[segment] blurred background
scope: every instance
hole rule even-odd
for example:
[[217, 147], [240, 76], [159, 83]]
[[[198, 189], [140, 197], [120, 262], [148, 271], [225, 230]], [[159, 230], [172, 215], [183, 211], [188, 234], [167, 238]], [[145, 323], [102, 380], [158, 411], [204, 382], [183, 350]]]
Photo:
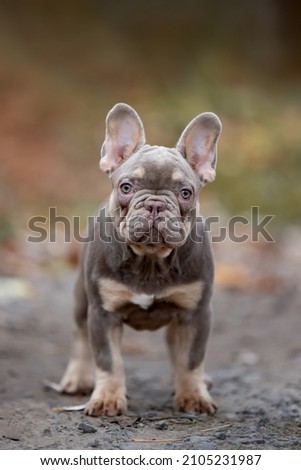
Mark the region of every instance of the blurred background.
[[[226, 223], [231, 215], [250, 215], [250, 206], [260, 206], [260, 219], [266, 214], [276, 215], [267, 228], [277, 243], [233, 243], [228, 240], [214, 246], [216, 265], [215, 319], [208, 365], [218, 383], [228, 382], [234, 389], [220, 388], [221, 409], [239, 413], [256, 397], [246, 399], [246, 390], [232, 380], [250, 380], [245, 387], [268, 387], [260, 393], [267, 400], [268, 392], [273, 391], [271, 414], [283, 403], [296, 408], [295, 398], [287, 402], [290, 391], [284, 387], [297, 381], [296, 369], [301, 363], [300, 333], [301, 219], [301, 49], [300, 4], [291, 0], [226, 0], [149, 0], [72, 0], [1, 0], [0, 10], [0, 327], [0, 359], [3, 363], [0, 394], [7, 402], [24, 400], [24, 419], [30, 418], [37, 399], [54, 405], [58, 399], [43, 392], [40, 383], [45, 377], [58, 381], [66, 364], [71, 336], [72, 291], [79, 246], [63, 242], [62, 226], [57, 224], [57, 243], [26, 243], [29, 218], [36, 215], [48, 216], [49, 207], [56, 207], [59, 215], [80, 216], [82, 227], [110, 192], [110, 181], [98, 170], [99, 151], [104, 138], [104, 122], [106, 114], [116, 102], [126, 102], [135, 108], [144, 122], [148, 143], [174, 146], [186, 124], [200, 112], [212, 111], [221, 117], [224, 130], [219, 142], [216, 182], [206, 187], [201, 196], [202, 211], [205, 216], [220, 215]], [[129, 334], [123, 349], [130, 358], [133, 391], [144, 386], [139, 377], [145, 377], [146, 396], [149, 388], [170, 389], [153, 377], [165, 377], [161, 336]], [[281, 405], [282, 419], [275, 417], [273, 431], [294, 416]], [[275, 395], [282, 383], [285, 399]], [[12, 402], [8, 417], [18, 408]], [[272, 385], [268, 374], [275, 373]], [[23, 430], [17, 439], [25, 440]], [[301, 418], [300, 399], [297, 412]], [[29, 438], [37, 442], [38, 435]], [[266, 401], [259, 408], [266, 408]]]
[[118, 101], [127, 102], [137, 110], [144, 121], [148, 143], [173, 146], [187, 122], [202, 111], [213, 111], [219, 115], [224, 126], [219, 148], [218, 177], [203, 193], [203, 201], [215, 202], [228, 213], [249, 213], [250, 206], [259, 205], [262, 212], [275, 214], [278, 225], [300, 222], [301, 116], [300, 6], [294, 1], [266, 0], [256, 2], [249, 0], [209, 1], [194, 0], [138, 1], [80, 0], [66, 1], [48, 0], [3, 1], [0, 7], [0, 51], [1, 59], [0, 82], [1, 106], [0, 129], [0, 241], [10, 240], [19, 228], [26, 226], [28, 217], [37, 214], [48, 215], [48, 206], [56, 206], [61, 214], [90, 215], [108, 193], [110, 185], [106, 177], [98, 171], [98, 156], [104, 133], [105, 114]]

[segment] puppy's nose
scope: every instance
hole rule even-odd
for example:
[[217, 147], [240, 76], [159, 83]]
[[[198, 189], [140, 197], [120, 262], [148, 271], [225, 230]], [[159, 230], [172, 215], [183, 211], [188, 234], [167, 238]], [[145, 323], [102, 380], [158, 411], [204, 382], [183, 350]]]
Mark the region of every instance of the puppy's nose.
[[153, 219], [157, 218], [160, 214], [160, 213], [166, 209], [166, 204], [162, 201], [154, 200], [150, 200], [145, 202], [145, 208], [149, 211], [151, 216]]

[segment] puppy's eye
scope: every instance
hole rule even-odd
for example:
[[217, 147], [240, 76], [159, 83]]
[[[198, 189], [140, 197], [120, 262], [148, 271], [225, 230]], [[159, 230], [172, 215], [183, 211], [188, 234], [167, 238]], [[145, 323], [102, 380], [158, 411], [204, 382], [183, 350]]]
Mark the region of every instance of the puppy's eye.
[[127, 194], [129, 194], [130, 193], [132, 189], [132, 185], [129, 183], [125, 183], [121, 184], [120, 188], [122, 193]]
[[181, 193], [182, 198], [187, 200], [191, 197], [192, 193], [189, 189], [182, 189], [180, 193]]

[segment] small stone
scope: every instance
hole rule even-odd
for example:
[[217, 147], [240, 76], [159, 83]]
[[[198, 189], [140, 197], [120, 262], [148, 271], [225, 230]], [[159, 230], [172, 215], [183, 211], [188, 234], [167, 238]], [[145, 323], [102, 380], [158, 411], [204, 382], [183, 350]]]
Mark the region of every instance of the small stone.
[[244, 439], [240, 439], [240, 443], [243, 444], [249, 444], [250, 442], [250, 440], [246, 438], [242, 438]]
[[156, 422], [155, 428], [159, 430], [167, 430], [168, 428], [168, 426], [166, 422], [162, 421], [157, 423]]
[[289, 416], [293, 417], [297, 417], [301, 415], [301, 411], [299, 407], [295, 405], [291, 405], [288, 409], [288, 412]]
[[258, 355], [253, 351], [245, 349], [241, 351], [238, 358], [238, 362], [241, 364], [251, 366], [255, 365], [258, 363], [259, 359]]
[[255, 425], [251, 425], [249, 429], [250, 433], [256, 433], [257, 431], [257, 426]]
[[46, 427], [43, 431], [43, 435], [46, 436], [51, 436], [52, 434], [52, 433], [51, 429], [47, 428]]
[[88, 443], [89, 447], [96, 448], [100, 447], [99, 446], [99, 441], [97, 440], [93, 440]]
[[183, 446], [182, 443], [167, 443], [166, 445], [166, 449], [169, 450], [183, 450]]
[[276, 440], [272, 442], [273, 446], [277, 448], [286, 447], [287, 443], [287, 442], [280, 441], [276, 441]]
[[265, 409], [259, 407], [253, 406], [248, 406], [250, 407], [246, 407], [242, 410], [242, 414], [245, 415], [259, 415], [263, 416], [267, 414], [266, 413]]
[[262, 438], [254, 438], [256, 439], [252, 439], [252, 443], [260, 444], [264, 444], [265, 442], [266, 441]]
[[233, 412], [234, 413], [229, 412], [231, 413], [227, 413], [226, 412], [225, 417], [228, 421], [234, 420], [237, 420], [237, 414]]
[[218, 448], [215, 443], [205, 440], [201, 437], [197, 435], [193, 435], [186, 439], [185, 440], [185, 449], [190, 450], [215, 450]]
[[270, 421], [271, 420], [267, 417], [264, 417], [260, 419], [257, 424], [258, 427], [266, 426]]
[[151, 419], [156, 417], [157, 415], [157, 413], [153, 411], [150, 411], [146, 413], [145, 416], [146, 418]]
[[220, 440], [225, 440], [227, 436], [225, 432], [218, 432], [214, 434], [215, 437]]
[[93, 433], [97, 432], [97, 429], [93, 426], [89, 424], [84, 422], [80, 422], [76, 428], [83, 432], [81, 433]]

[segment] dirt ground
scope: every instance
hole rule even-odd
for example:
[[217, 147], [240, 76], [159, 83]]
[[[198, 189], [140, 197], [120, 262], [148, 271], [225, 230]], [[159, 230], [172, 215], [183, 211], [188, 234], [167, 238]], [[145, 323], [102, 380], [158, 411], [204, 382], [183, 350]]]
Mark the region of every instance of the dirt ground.
[[[0, 283], [0, 400], [0, 449], [286, 449], [301, 449], [301, 316], [300, 271], [301, 261], [301, 244], [299, 230], [293, 229], [287, 232], [274, 244], [246, 244], [234, 245], [228, 241], [214, 247], [217, 265], [213, 328], [207, 355], [207, 371], [213, 380], [212, 394], [219, 406], [217, 414], [212, 417], [174, 413], [172, 406], [172, 384], [163, 331], [152, 333], [126, 329], [123, 344], [127, 374], [129, 409], [126, 417], [108, 418], [89, 418], [81, 412], [60, 412], [57, 408], [86, 402], [86, 398], [62, 396], [43, 388], [43, 379], [59, 382], [67, 362], [72, 335], [72, 291], [76, 271], [60, 261], [60, 252], [50, 259], [37, 260], [32, 252], [2, 251], [2, 275]], [[4, 264], [13, 266], [12, 270], [3, 270]]]

